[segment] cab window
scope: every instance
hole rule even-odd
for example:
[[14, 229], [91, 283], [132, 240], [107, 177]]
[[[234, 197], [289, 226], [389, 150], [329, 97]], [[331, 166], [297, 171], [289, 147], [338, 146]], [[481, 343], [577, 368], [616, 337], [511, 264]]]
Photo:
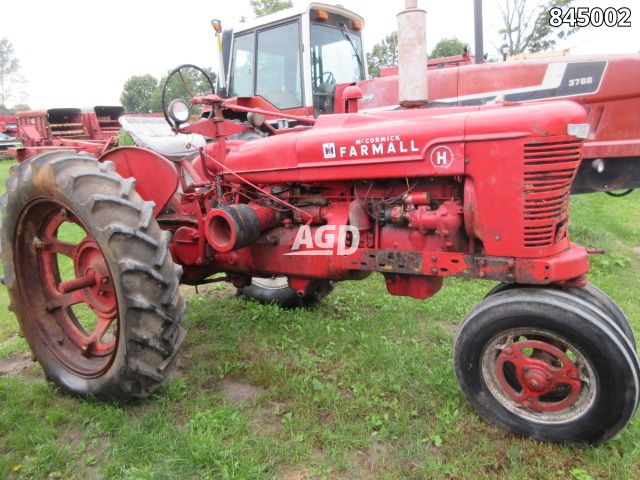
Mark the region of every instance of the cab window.
[[254, 95], [254, 54], [255, 38], [253, 33], [249, 33], [235, 38], [232, 60], [233, 69], [232, 74], [231, 96], [250, 97]]
[[258, 32], [257, 43], [257, 59], [256, 94], [261, 96], [280, 109], [289, 109], [303, 106], [302, 96], [301, 77], [300, 35], [298, 22], [293, 22]]

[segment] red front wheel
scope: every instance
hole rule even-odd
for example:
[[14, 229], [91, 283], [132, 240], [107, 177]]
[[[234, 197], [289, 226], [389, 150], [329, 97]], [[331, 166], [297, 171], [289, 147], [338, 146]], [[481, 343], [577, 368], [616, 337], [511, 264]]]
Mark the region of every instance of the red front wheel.
[[459, 328], [454, 349], [455, 370], [461, 387], [471, 404], [486, 421], [515, 433], [545, 441], [575, 443], [600, 443], [613, 436], [625, 426], [634, 415], [640, 395], [640, 366], [633, 347], [616, 323], [586, 302], [570, 294], [555, 289], [517, 288], [497, 293], [487, 298], [474, 308]]
[[42, 154], [18, 166], [7, 182], [7, 193], [1, 200], [3, 212], [1, 241], [5, 283], [8, 289], [12, 308], [33, 351], [48, 377], [69, 392], [114, 401], [147, 396], [166, 379], [185, 334], [179, 323], [185, 306], [178, 289], [181, 268], [173, 264], [168, 251], [168, 233], [161, 230], [152, 215], [154, 204], [142, 200], [135, 190], [135, 180], [121, 178], [110, 163], [101, 164], [91, 157], [68, 152]]

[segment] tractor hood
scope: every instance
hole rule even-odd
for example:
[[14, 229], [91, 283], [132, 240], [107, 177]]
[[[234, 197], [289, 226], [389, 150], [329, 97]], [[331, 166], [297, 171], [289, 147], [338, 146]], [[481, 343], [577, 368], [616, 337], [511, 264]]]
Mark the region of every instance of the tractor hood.
[[341, 114], [321, 116], [313, 127], [298, 133], [290, 133], [232, 146], [225, 160], [225, 167], [250, 181], [260, 183], [325, 181], [409, 177], [421, 176], [426, 177], [462, 175], [465, 170], [465, 142], [491, 141], [495, 148], [496, 155], [500, 155], [500, 141], [533, 136], [537, 137], [567, 135], [567, 123], [585, 123], [585, 110], [574, 102], [563, 101], [530, 105], [496, 105], [477, 107], [399, 110], [372, 114]]

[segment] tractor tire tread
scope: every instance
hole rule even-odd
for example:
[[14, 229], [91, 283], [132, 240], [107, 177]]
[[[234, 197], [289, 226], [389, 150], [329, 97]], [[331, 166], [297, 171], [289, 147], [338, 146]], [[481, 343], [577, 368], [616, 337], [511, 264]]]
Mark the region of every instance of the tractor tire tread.
[[[93, 157], [70, 151], [46, 153], [18, 165], [7, 181], [6, 212], [2, 221], [3, 232], [0, 244], [3, 250], [2, 256], [12, 305], [22, 301], [15, 280], [15, 270], [12, 263], [12, 247], [10, 243], [23, 200], [43, 189], [59, 199], [87, 226], [102, 249], [117, 287], [121, 331], [119, 335], [117, 350], [112, 363], [100, 378], [90, 380], [93, 386], [80, 389], [59, 380], [65, 375], [56, 375], [56, 369], [43, 362], [45, 373], [67, 391], [84, 396], [90, 396], [116, 403], [130, 399], [147, 397], [167, 379], [187, 332], [179, 325], [185, 310], [185, 303], [178, 291], [182, 268], [174, 263], [168, 252], [170, 233], [160, 229], [153, 216], [154, 203], [143, 200], [135, 190], [135, 179], [122, 179], [111, 162], [100, 163]], [[125, 282], [128, 272], [142, 273], [133, 281]], [[48, 180], [40, 187], [34, 177]], [[97, 188], [87, 193], [87, 182]], [[106, 204], [105, 208], [95, 209], [97, 203]], [[128, 243], [128, 239], [141, 240], [132, 245]], [[39, 361], [38, 350], [34, 350]]]

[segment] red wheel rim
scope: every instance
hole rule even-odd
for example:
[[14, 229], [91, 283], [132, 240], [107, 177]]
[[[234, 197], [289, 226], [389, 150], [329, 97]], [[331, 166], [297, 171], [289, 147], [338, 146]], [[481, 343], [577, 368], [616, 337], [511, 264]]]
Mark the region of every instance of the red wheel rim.
[[[34, 300], [22, 310], [27, 312], [30, 328], [37, 329], [39, 340], [67, 369], [85, 377], [93, 377], [102, 373], [110, 364], [117, 349], [118, 326], [118, 303], [112, 276], [100, 247], [81, 220], [69, 209], [57, 202], [48, 199], [33, 202], [24, 209], [16, 233], [14, 255], [17, 275], [23, 299]], [[64, 238], [64, 233], [75, 229], [75, 239]]]
[[[579, 396], [582, 386], [577, 366], [562, 350], [544, 341], [528, 340], [515, 342], [503, 350], [498, 356], [496, 363], [496, 370], [499, 381], [506, 394], [519, 404], [536, 412], [549, 412], [562, 410], [572, 405]], [[521, 389], [517, 390], [508, 380], [506, 376], [507, 368], [509, 364], [513, 366], [516, 382]], [[551, 394], [561, 388], [566, 391], [568, 386], [568, 391], [560, 397]], [[531, 350], [535, 355], [529, 356], [525, 350]], [[551, 397], [545, 402], [545, 396]]]
[[586, 412], [596, 398], [597, 382], [593, 368], [579, 350], [565, 339], [557, 334], [537, 329], [520, 328], [507, 331], [494, 338], [487, 346], [482, 354], [481, 365], [484, 380], [494, 397], [508, 410], [526, 419], [542, 423], [561, 423], [573, 420]]

